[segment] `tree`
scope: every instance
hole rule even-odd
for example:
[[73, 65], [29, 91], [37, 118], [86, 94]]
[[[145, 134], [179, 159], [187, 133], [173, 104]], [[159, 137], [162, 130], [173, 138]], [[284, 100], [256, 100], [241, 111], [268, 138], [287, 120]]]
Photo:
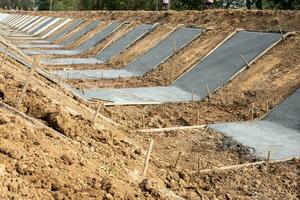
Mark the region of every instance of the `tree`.
[[5, 7], [10, 8], [14, 8], [15, 10], [18, 6], [18, 8], [22, 8], [28, 10], [26, 9], [31, 9], [33, 8], [33, 4], [32, 0], [6, 0], [8, 1], [1, 0], [0, 3], [0, 7], [5, 8]]
[[36, 8], [37, 6], [38, 10], [42, 10], [40, 11], [45, 10], [50, 10], [50, 0], [36, 0], [35, 4], [36, 2]]

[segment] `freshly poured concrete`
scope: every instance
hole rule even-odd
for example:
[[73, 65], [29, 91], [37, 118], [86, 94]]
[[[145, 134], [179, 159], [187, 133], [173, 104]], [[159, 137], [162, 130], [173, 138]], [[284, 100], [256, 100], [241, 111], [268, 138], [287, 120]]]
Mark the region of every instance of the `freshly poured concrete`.
[[[266, 33], [241, 31], [238, 32], [203, 60], [198, 63], [189, 71], [171, 85], [172, 88], [176, 88], [176, 90], [172, 90], [173, 99], [169, 99], [169, 94], [165, 94], [165, 91], [170, 91], [165, 87], [143, 88], [101, 89], [99, 88], [93, 89], [89, 89], [85, 91], [85, 97], [88, 99], [96, 98], [111, 101], [117, 104], [138, 104], [148, 102], [156, 103], [175, 102], [183, 102], [192, 100], [192, 93], [194, 93], [194, 100], [199, 100], [207, 96], [206, 89], [207, 85], [211, 91], [214, 91], [224, 84], [247, 66], [240, 56], [241, 54], [249, 62], [256, 58], [260, 54], [273, 44], [281, 40], [281, 35], [274, 33]], [[96, 76], [103, 77], [100, 69]], [[67, 78], [67, 72], [62, 76]]]
[[56, 45], [52, 44], [28, 44], [20, 45], [17, 47], [24, 48], [61, 48], [61, 47], [69, 45], [73, 43], [85, 34], [90, 31], [94, 29], [99, 25], [101, 21], [99, 20], [95, 20], [97, 21], [92, 22], [82, 29], [76, 32], [69, 37], [64, 41], [59, 44]]
[[74, 55], [79, 54], [91, 48], [106, 38], [118, 29], [122, 24], [121, 22], [112, 22], [112, 23], [102, 30], [100, 31], [91, 38], [87, 40], [75, 49], [73, 50], [24, 50], [24, 54], [25, 53], [29, 55]]
[[[145, 53], [134, 60], [121, 70], [85, 70], [87, 71], [82, 70], [78, 71], [79, 70], [58, 71], [59, 76], [66, 78], [75, 79], [80, 79], [82, 78], [87, 79], [111, 78], [110, 79], [121, 77], [126, 77], [141, 76], [145, 74], [149, 71], [153, 69], [173, 55], [174, 53], [178, 51], [198, 36], [204, 31], [203, 29], [187, 28], [179, 28], [152, 48]], [[79, 72], [82, 76], [80, 77], [75, 73]], [[174, 50], [174, 44], [177, 47]]]
[[71, 31], [79, 26], [83, 21], [82, 19], [78, 19], [76, 20], [75, 20], [71, 23], [65, 28], [63, 29], [59, 32], [51, 37], [47, 40], [49, 43], [54, 42], [54, 41], [62, 38], [66, 35]]
[[55, 18], [51, 18], [51, 17], [47, 19], [40, 25], [33, 30], [29, 32], [29, 34], [34, 35], [38, 32], [39, 32], [39, 30], [51, 23], [54, 19], [55, 21]]
[[300, 156], [300, 88], [277, 107], [274, 110], [261, 120], [251, 122], [247, 122], [225, 123], [209, 125], [209, 127], [217, 131], [221, 132], [246, 146], [250, 147], [255, 149], [255, 154], [260, 157], [267, 158], [267, 152], [271, 149], [271, 159], [282, 159]]
[[[55, 34], [50, 37], [46, 40], [41, 40], [41, 39], [36, 37], [30, 38], [31, 39], [25, 38], [28, 40], [24, 42], [30, 44], [33, 44], [31, 43], [35, 44], [35, 43], [40, 44], [48, 44], [63, 37], [69, 33], [71, 31], [80, 25], [80, 24], [84, 21], [80, 19], [72, 21], [71, 23], [72, 19], [68, 19], [59, 25], [57, 26], [60, 28], [65, 25], [67, 25], [67, 26], [63, 28]], [[40, 38], [44, 38], [49, 36], [49, 33], [48, 33], [42, 37]], [[56, 27], [51, 30], [52, 31], [56, 31], [58, 30]], [[20, 43], [16, 46], [20, 46], [24, 44], [25, 43]]]
[[155, 26], [147, 24], [141, 24], [130, 31], [106, 48], [98, 53], [96, 55], [94, 58], [62, 58], [47, 60], [42, 64], [51, 65], [59, 65], [78, 64], [98, 64], [106, 62], [112, 57], [117, 55], [120, 53], [130, 45], [146, 34], [152, 30]]
[[53, 25], [57, 23], [57, 22], [61, 20], [61, 18], [53, 18], [53, 20], [50, 20], [50, 21], [47, 25], [43, 27], [33, 34], [34, 36], [38, 35], [44, 31], [48, 29]]
[[56, 26], [51, 30], [45, 34], [45, 35], [41, 37], [42, 39], [46, 38], [56, 31], [63, 27], [64, 26], [68, 23], [72, 21], [72, 19], [68, 18], [69, 19], [64, 19], [61, 23]]

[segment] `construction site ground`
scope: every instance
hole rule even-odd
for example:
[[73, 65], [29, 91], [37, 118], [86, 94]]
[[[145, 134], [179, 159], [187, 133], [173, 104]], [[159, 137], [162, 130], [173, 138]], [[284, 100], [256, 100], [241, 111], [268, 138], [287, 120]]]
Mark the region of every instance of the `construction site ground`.
[[[279, 28], [293, 33], [252, 64], [249, 68], [204, 100], [186, 103], [169, 103], [158, 105], [102, 106], [98, 118], [93, 122], [94, 113], [97, 107], [96, 102], [84, 102], [38, 74], [34, 74], [19, 111], [14, 108], [30, 70], [9, 57], [0, 68], [0, 199], [215, 199], [300, 199], [300, 158], [283, 161], [260, 162], [262, 158], [255, 157], [252, 149], [244, 146], [221, 134], [204, 127], [154, 132], [138, 130], [213, 124], [218, 122], [247, 121], [260, 118], [286, 98], [300, 86], [300, 11], [208, 10], [207, 11], [159, 12], [130, 11], [112, 12], [32, 12], [18, 11], [19, 14], [34, 14], [57, 17], [100, 19], [107, 22], [112, 20], [125, 21], [135, 21], [135, 23], [153, 23], [158, 22], [162, 25], [151, 33], [144, 39], [137, 42], [107, 64], [95, 65], [75, 65], [70, 67], [77, 69], [118, 69], [146, 51], [162, 37], [179, 24], [207, 28], [206, 32], [157, 68], [147, 73], [144, 77], [112, 80], [64, 80], [77, 88], [112, 87], [168, 86], [209, 52], [232, 32], [238, 29], [279, 32]], [[146, 179], [141, 177], [150, 140], [155, 140]], [[86, 53], [74, 57], [85, 57], [94, 56], [115, 35], [112, 35]], [[93, 35], [93, 31], [68, 48], [72, 48]], [[42, 66], [49, 70], [62, 69], [69, 66]], [[104, 24], [100, 24], [94, 31], [100, 30]], [[0, 53], [0, 61], [4, 59], [4, 54]], [[123, 29], [130, 29], [125, 25]]]

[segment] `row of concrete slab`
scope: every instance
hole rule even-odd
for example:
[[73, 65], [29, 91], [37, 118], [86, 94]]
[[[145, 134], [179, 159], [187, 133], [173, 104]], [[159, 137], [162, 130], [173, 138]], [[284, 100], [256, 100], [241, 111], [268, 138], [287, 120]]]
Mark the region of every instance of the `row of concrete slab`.
[[[88, 89], [83, 92], [66, 84], [65, 87], [71, 90], [76, 95], [88, 100], [97, 99], [105, 100], [113, 104], [156, 104], [168, 102], [187, 102], [193, 100], [201, 100], [207, 96], [207, 87], [213, 92], [226, 83], [240, 72], [247, 68], [248, 64], [252, 62], [264, 53], [272, 46], [282, 40], [282, 35], [277, 33], [245, 31], [237, 31], [229, 37], [207, 56], [203, 59], [199, 58], [199, 62], [193, 66], [170, 86], [112, 89], [100, 88]], [[105, 48], [98, 52], [94, 57], [83, 58], [79, 55], [87, 51], [114, 33], [119, 31], [121, 27], [131, 22], [110, 21], [107, 25], [77, 47], [73, 49], [61, 49], [72, 44], [91, 31], [95, 30], [104, 21], [96, 20], [91, 22], [61, 41], [61, 39], [85, 21], [84, 19], [69, 19], [37, 16], [0, 14], [0, 22], [4, 25], [1, 31], [2, 35], [16, 41], [18, 46], [26, 55], [58, 55], [65, 56], [65, 58], [49, 58], [41, 60], [43, 64], [50, 65], [88, 64], [92, 65], [107, 62], [112, 58], [120, 54], [137, 41], [143, 39], [160, 24], [140, 24], [135, 26]], [[260, 121], [245, 123], [234, 123], [210, 125], [209, 127], [222, 132], [242, 143], [256, 149], [256, 154], [265, 158], [268, 149], [272, 149], [274, 159], [285, 158], [291, 156], [298, 156], [300, 152], [299, 102], [299, 89], [294, 94], [281, 105]], [[117, 70], [86, 69], [76, 70], [59, 70], [51, 73], [44, 70], [38, 72], [47, 77], [59, 76], [66, 79], [112, 79], [122, 77], [128, 78], [132, 77], [143, 76], [157, 67], [195, 39], [201, 36], [205, 29], [181, 27], [176, 29], [144, 53], [131, 61], [123, 69]], [[13, 52], [9, 52], [10, 56], [29, 67], [32, 63]], [[0, 46], [0, 51], [5, 52], [5, 46]], [[60, 39], [60, 43], [54, 42]], [[67, 57], [77, 55], [79, 57]], [[279, 119], [289, 119], [288, 121]]]

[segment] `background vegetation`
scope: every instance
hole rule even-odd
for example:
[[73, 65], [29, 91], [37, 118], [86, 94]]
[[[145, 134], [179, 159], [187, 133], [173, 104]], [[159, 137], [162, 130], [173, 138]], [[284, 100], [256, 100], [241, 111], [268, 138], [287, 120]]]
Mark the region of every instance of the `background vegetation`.
[[[5, 8], [11, 8], [16, 9], [17, 7], [22, 9], [50, 10], [50, 6], [52, 10], [152, 10], [161, 9], [162, 5], [162, 0], [0, 0], [0, 7]], [[214, 7], [217, 8], [237, 8], [246, 7], [249, 9], [253, 8], [262, 9], [300, 9], [300, 0], [215, 0]], [[204, 9], [204, 0], [171, 0], [171, 9], [178, 10], [200, 10]]]

